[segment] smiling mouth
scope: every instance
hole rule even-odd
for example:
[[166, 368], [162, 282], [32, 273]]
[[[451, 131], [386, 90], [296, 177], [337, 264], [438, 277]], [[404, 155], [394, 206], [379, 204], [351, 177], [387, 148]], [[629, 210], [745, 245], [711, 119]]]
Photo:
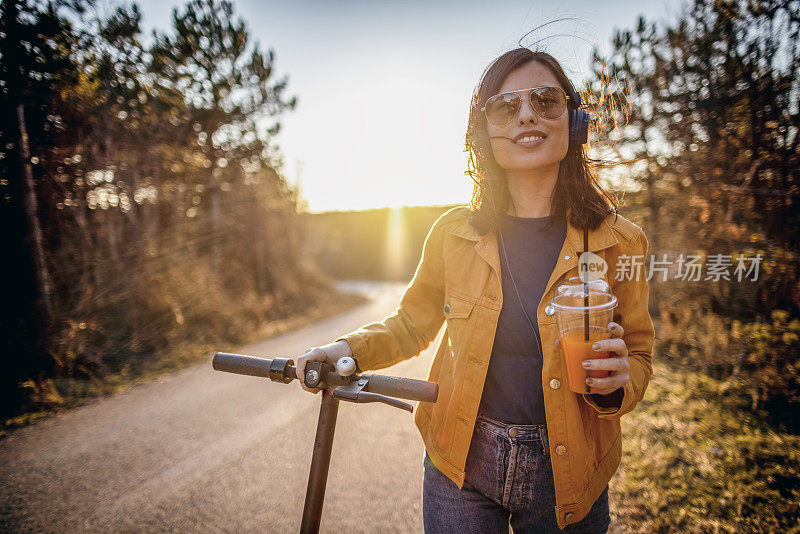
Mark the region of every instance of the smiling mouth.
[[538, 136], [525, 136], [515, 141], [515, 144], [522, 147], [534, 147], [542, 144], [546, 137]]

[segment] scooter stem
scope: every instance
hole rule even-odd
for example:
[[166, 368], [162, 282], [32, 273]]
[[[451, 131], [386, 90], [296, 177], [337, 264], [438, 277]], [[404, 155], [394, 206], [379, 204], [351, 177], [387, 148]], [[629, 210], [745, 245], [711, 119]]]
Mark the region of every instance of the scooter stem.
[[317, 534], [319, 530], [326, 488], [339, 402], [328, 390], [323, 390], [310, 470], [300, 534]]

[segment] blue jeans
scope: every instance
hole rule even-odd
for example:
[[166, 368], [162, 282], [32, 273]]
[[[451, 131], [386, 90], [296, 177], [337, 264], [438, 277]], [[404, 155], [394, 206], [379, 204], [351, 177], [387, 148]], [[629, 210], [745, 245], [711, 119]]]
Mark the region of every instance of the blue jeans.
[[434, 466], [426, 452], [424, 462], [423, 497], [423, 521], [426, 534], [471, 532], [482, 533], [508, 533], [509, 523], [515, 533], [606, 533], [610, 523], [608, 485], [584, 518], [578, 522], [568, 525], [562, 530], [558, 528], [555, 512], [555, 489], [550, 456], [546, 425], [511, 425], [478, 415], [466, 463], [466, 479], [461, 489]]

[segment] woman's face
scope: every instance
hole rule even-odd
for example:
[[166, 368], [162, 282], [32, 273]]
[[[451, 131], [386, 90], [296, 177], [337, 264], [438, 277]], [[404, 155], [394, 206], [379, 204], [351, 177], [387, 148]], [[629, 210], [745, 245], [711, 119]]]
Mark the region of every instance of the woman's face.
[[[540, 117], [532, 108], [526, 92], [523, 97], [518, 115], [506, 124], [499, 126], [486, 122], [489, 136], [503, 136], [515, 139], [490, 139], [494, 157], [499, 166], [507, 170], [525, 171], [548, 167], [558, 163], [566, 157], [569, 141], [568, 133], [569, 109], [557, 118], [549, 120]], [[498, 92], [501, 93], [544, 86], [561, 87], [553, 73], [544, 65], [535, 61], [530, 61], [509, 73]], [[521, 135], [526, 132], [533, 136], [542, 137], [542, 141], [524, 142], [520, 143]]]

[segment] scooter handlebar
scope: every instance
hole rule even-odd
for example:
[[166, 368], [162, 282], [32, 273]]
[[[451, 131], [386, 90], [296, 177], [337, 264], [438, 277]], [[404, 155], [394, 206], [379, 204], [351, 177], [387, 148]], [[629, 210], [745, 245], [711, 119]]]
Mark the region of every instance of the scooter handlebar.
[[[334, 371], [327, 374], [325, 381], [332, 385], [345, 385], [354, 381], [368, 380], [363, 391], [394, 397], [425, 402], [436, 402], [438, 395], [438, 383], [395, 376], [369, 374], [353, 375], [349, 377], [342, 377]], [[245, 375], [269, 378], [273, 380], [287, 383], [296, 378], [296, 370], [292, 360], [282, 358], [268, 359], [244, 355], [218, 352], [213, 356], [212, 365], [215, 370]]]

